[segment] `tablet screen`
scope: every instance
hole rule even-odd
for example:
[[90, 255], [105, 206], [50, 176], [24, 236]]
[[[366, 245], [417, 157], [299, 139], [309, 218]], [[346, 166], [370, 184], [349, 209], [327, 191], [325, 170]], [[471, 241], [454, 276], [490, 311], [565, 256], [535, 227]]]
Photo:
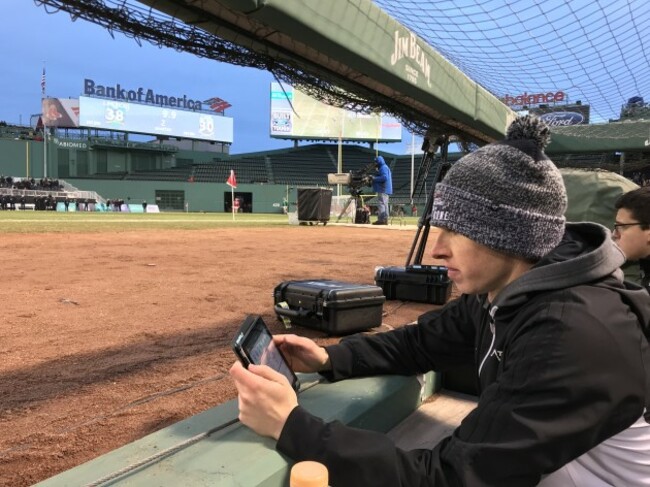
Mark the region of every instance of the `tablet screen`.
[[261, 317], [254, 318], [254, 322], [250, 323], [250, 316], [245, 322], [243, 326], [244, 330], [244, 338], [241, 347], [243, 352], [247, 356], [251, 363], [259, 365], [266, 365], [279, 372], [285, 376], [294, 389], [297, 385], [297, 379], [279, 350], [275, 345], [268, 329]]

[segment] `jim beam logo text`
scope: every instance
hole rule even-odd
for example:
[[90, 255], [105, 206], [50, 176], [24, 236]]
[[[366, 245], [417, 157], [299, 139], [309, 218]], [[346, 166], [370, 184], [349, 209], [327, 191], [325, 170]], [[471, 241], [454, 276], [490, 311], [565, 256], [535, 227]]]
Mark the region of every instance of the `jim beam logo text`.
[[428, 87], [431, 87], [430, 76], [431, 68], [428, 57], [425, 52], [421, 47], [415, 34], [409, 32], [406, 36], [401, 36], [399, 30], [396, 30], [394, 36], [394, 51], [391, 56], [391, 66], [395, 66], [397, 62], [406, 57], [415, 61], [419, 68], [419, 71], [408, 64], [405, 65], [406, 79], [414, 84], [417, 84], [420, 73], [425, 77]]

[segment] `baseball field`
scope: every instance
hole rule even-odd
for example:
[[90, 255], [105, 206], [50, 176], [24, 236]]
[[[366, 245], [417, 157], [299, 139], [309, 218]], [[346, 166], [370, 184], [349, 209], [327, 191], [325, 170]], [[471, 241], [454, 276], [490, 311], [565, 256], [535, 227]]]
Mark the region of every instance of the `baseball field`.
[[[299, 279], [335, 279], [349, 282], [372, 284], [375, 266], [404, 265], [416, 231], [415, 219], [386, 227], [365, 225], [287, 225], [287, 215], [238, 214], [234, 222], [230, 214], [171, 213], [153, 214], [110, 214], [34, 212], [0, 212], [0, 248], [2, 265], [0, 351], [0, 486], [28, 486], [172, 424], [237, 397], [227, 371], [236, 358], [229, 348], [232, 337], [246, 314], [261, 314], [274, 333], [291, 332], [311, 337], [323, 344], [339, 340], [321, 332], [295, 326], [287, 331], [274, 315], [272, 291], [281, 281]], [[383, 307], [383, 325], [377, 331], [406, 324], [434, 306], [388, 300]]]

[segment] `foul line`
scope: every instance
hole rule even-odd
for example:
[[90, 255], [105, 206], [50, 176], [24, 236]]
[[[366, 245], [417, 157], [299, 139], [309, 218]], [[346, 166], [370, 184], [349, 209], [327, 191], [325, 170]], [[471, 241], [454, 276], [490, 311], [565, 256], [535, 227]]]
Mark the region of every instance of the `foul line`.
[[265, 223], [274, 222], [288, 224], [279, 220], [267, 219], [255, 219], [237, 220], [233, 221], [228, 219], [219, 220], [219, 219], [212, 220], [208, 219], [172, 219], [150, 220], [116, 219], [104, 220], [106, 219], [72, 219], [61, 220], [37, 219], [31, 220], [0, 220], [0, 223], [17, 223], [21, 224], [38, 223], [90, 223], [95, 223], [99, 222], [104, 223], [112, 223], [116, 222], [123, 223], [166, 223], [193, 222], [216, 223]]

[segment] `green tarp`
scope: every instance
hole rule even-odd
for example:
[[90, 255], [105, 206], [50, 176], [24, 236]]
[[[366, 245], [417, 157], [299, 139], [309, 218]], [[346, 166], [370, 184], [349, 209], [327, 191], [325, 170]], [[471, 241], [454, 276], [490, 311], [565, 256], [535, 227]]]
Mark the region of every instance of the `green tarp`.
[[[589, 221], [598, 223], [611, 229], [615, 220], [616, 210], [614, 206], [616, 199], [624, 193], [639, 188], [636, 184], [620, 175], [607, 171], [563, 168], [561, 172], [567, 189], [568, 201], [568, 208], [565, 216], [569, 222]], [[627, 279], [637, 282], [641, 281], [638, 265], [630, 264], [623, 267]]]

